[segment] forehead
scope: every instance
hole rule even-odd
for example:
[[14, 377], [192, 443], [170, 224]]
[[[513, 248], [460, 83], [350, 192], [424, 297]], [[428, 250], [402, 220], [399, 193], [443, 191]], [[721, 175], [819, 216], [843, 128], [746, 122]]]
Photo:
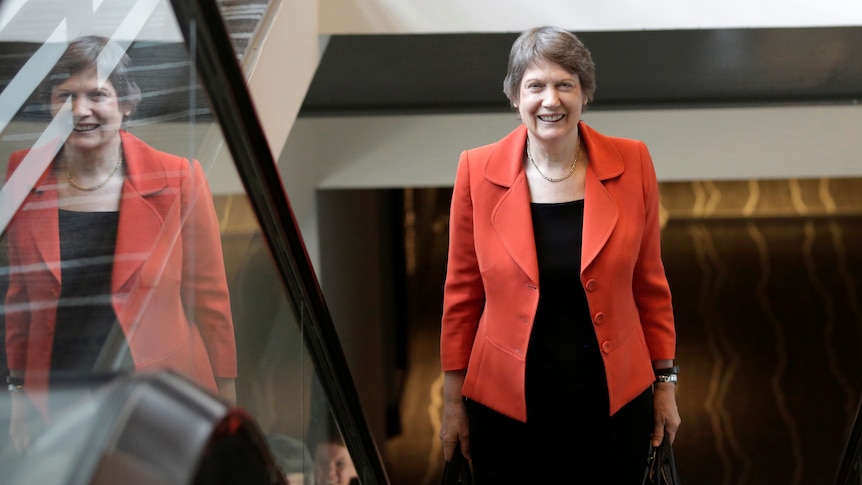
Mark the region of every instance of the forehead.
[[535, 80], [552, 81], [579, 81], [577, 74], [571, 72], [559, 64], [548, 61], [542, 61], [530, 65], [524, 72], [521, 81], [523, 83]]
[[327, 443], [329, 444], [322, 444], [317, 448], [316, 458], [325, 460], [345, 457], [349, 457], [348, 449], [343, 445]]
[[60, 79], [57, 83], [53, 85], [52, 90], [75, 89], [103, 89], [109, 91], [114, 91], [113, 86], [109, 78], [100, 80], [97, 70], [95, 68], [91, 68], [69, 74], [65, 79]]

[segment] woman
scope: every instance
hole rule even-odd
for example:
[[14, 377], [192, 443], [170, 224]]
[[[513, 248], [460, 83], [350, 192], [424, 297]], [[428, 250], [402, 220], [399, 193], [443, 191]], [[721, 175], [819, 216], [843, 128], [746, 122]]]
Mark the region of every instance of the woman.
[[596, 89], [594, 64], [588, 50], [575, 35], [556, 27], [537, 27], [522, 34], [512, 45], [504, 91], [524, 123], [496, 143], [462, 152], [451, 202], [449, 251], [441, 335], [441, 359], [444, 376], [444, 412], [440, 435], [447, 461], [458, 447], [472, 462], [476, 484], [515, 483], [641, 483], [650, 441], [673, 440], [680, 421], [675, 399], [675, 333], [670, 292], [661, 261], [657, 182], [649, 152], [642, 142], [602, 135], [580, 120]]
[[27, 397], [46, 418], [50, 403], [45, 392], [50, 385], [59, 385], [65, 377], [133, 366], [137, 369], [170, 368], [234, 402], [236, 368], [235, 345], [218, 223], [204, 173], [199, 163], [156, 150], [121, 128], [140, 100], [140, 91], [130, 77], [130, 61], [123, 49], [102, 37], [90, 36], [73, 40], [43, 83], [43, 94], [56, 121], [68, 120], [69, 135], [61, 143], [12, 154], [8, 174], [36, 166], [48, 166], [16, 213], [7, 230], [11, 275], [6, 300], [6, 341], [10, 389], [13, 393], [12, 438], [19, 449], [28, 446]]

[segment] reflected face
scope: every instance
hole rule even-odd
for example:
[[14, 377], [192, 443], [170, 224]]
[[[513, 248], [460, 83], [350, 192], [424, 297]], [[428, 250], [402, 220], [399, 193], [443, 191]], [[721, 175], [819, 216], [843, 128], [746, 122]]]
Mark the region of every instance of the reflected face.
[[563, 139], [577, 131], [577, 126], [587, 99], [582, 90], [579, 76], [569, 72], [558, 64], [545, 61], [540, 61], [525, 71], [520, 85], [519, 98], [516, 106], [522, 120], [534, 139], [541, 142], [553, 142]]
[[332, 443], [322, 443], [317, 446], [315, 454], [315, 478], [317, 485], [349, 485], [350, 479], [359, 477], [358, 476], [346, 446]]
[[71, 109], [73, 129], [66, 142], [67, 146], [74, 149], [93, 151], [114, 149], [124, 117], [130, 115], [130, 110], [122, 106], [110, 81], [106, 80], [103, 84], [99, 84], [96, 69], [91, 69], [73, 74], [64, 82], [53, 87], [51, 94], [51, 113], [55, 116], [65, 109]]

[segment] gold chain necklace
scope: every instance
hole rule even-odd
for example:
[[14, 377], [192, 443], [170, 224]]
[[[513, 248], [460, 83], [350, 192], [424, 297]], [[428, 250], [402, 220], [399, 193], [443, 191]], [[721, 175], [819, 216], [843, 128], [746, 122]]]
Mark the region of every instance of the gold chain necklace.
[[548, 181], [554, 183], [563, 181], [570, 177], [574, 172], [579, 155], [580, 149], [580, 141], [578, 138], [578, 142], [574, 159], [568, 172], [564, 176], [557, 178], [553, 178], [548, 176], [544, 174], [535, 162], [532, 157], [530, 152], [529, 137], [527, 137], [526, 144], [526, 153], [529, 160], [543, 178]]
[[117, 172], [122, 164], [124, 158], [122, 146], [121, 144], [119, 158], [117, 163], [112, 171], [104, 181], [94, 186], [84, 186], [80, 185], [73, 180], [71, 169], [71, 163], [67, 162], [67, 180], [71, 186], [82, 191], [94, 191], [106, 185]]

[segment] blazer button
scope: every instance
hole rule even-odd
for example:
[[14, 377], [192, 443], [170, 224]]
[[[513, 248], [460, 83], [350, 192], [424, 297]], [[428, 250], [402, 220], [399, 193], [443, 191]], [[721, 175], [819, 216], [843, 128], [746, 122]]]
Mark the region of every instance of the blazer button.
[[612, 350], [612, 346], [611, 342], [606, 340], [607, 341], [602, 342], [601, 346], [602, 350], [604, 353], [608, 353]]
[[589, 279], [584, 286], [586, 291], [594, 291], [597, 286], [597, 282], [593, 279]]
[[594, 319], [594, 323], [597, 325], [602, 325], [605, 319], [605, 315], [603, 312], [599, 312], [595, 314]]

